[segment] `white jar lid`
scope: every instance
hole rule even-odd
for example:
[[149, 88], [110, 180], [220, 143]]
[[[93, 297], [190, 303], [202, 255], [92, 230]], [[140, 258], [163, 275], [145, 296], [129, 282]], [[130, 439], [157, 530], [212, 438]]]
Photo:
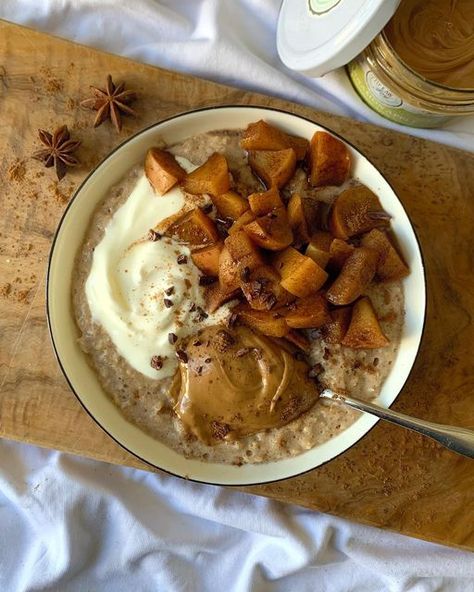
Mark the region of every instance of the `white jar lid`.
[[279, 16], [277, 32], [277, 46], [279, 55], [284, 64], [290, 68], [315, 77], [319, 77], [349, 62], [365, 48], [383, 28], [395, 12], [400, 0], [283, 0]]

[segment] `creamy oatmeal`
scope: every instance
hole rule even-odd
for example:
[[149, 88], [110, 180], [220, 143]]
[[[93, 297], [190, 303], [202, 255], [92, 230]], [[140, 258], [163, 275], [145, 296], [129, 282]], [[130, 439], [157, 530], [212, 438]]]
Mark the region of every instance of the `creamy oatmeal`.
[[[197, 204], [210, 211], [208, 196], [189, 196], [176, 186], [163, 197], [155, 195], [141, 165], [137, 165], [107, 196], [93, 215], [82, 250], [77, 260], [73, 289], [73, 302], [77, 323], [81, 333], [80, 345], [87, 354], [105, 390], [127, 418], [157, 439], [186, 456], [227, 463], [266, 462], [296, 455], [324, 442], [349, 426], [359, 415], [354, 411], [319, 400], [308, 386], [306, 377], [290, 386], [301, 394], [296, 413], [286, 392], [278, 394], [280, 414], [288, 423], [274, 422], [267, 405], [265, 418], [253, 409], [236, 420], [240, 429], [228, 440], [225, 429], [221, 438], [211, 442], [206, 432], [187, 411], [186, 398], [178, 393], [184, 379], [191, 394], [194, 383], [187, 383], [186, 364], [181, 364], [181, 384], [176, 383], [180, 351], [191, 358], [198, 376], [206, 363], [206, 355], [196, 367], [197, 349], [187, 349], [199, 339], [198, 334], [211, 337], [214, 357], [216, 325], [227, 324], [235, 304], [232, 300], [212, 312], [206, 311], [205, 286], [200, 272], [194, 264], [189, 246], [161, 233], [160, 222]], [[404, 315], [403, 289], [400, 280], [389, 283], [372, 283], [364, 292], [373, 303], [388, 345], [374, 349], [355, 349], [326, 341], [323, 328], [302, 331], [310, 343], [308, 358], [312, 367], [317, 367], [320, 383], [336, 390], [344, 389], [363, 399], [375, 398], [396, 356]], [[195, 137], [168, 148], [185, 170], [192, 171], [216, 152], [225, 155], [236, 191], [244, 195], [265, 190], [247, 163], [246, 154], [239, 146], [240, 132], [217, 131]], [[269, 375], [284, 368], [292, 353], [278, 354], [265, 344], [272, 340], [260, 336], [261, 345], [241, 354], [244, 348], [235, 346], [229, 355], [235, 361], [239, 357], [238, 372], [247, 362], [250, 375], [261, 372], [262, 364], [271, 365], [278, 361]], [[320, 189], [320, 200], [329, 204], [349, 183], [341, 187]], [[300, 192], [309, 191], [297, 173], [282, 194], [298, 184]], [[249, 329], [234, 329], [243, 341], [253, 338]], [[197, 401], [212, 408], [214, 399], [206, 397]], [[271, 401], [272, 394], [258, 392], [264, 403]], [[200, 392], [210, 393], [213, 387], [206, 381]], [[246, 433], [249, 424], [262, 431]], [[243, 396], [238, 404], [248, 406], [248, 397]], [[255, 359], [250, 350], [265, 352]], [[241, 391], [250, 392], [247, 381]], [[216, 217], [215, 208], [209, 215]]]

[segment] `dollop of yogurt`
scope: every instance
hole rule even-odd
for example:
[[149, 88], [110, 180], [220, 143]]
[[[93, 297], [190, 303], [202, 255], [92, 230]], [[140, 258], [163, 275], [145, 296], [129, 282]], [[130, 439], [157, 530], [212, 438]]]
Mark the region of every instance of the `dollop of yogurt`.
[[[150, 378], [158, 379], [172, 376], [177, 367], [175, 347], [170, 341], [170, 333], [180, 338], [193, 333], [203, 326], [216, 324], [223, 321], [229, 314], [229, 306], [222, 307], [215, 313], [203, 319], [199, 309], [204, 307], [203, 288], [199, 286], [200, 271], [192, 262], [189, 248], [167, 237], [154, 241], [147, 238], [149, 231], [165, 218], [178, 212], [184, 204], [184, 197], [180, 188], [176, 187], [161, 197], [155, 194], [144, 173], [126, 200], [114, 214], [107, 225], [102, 239], [94, 250], [91, 268], [85, 286], [86, 296], [93, 320], [101, 325], [109, 336], [120, 355], [137, 371]], [[152, 367], [151, 358], [158, 355], [163, 359], [163, 366], [159, 371]], [[178, 158], [181, 165], [189, 171], [195, 167], [187, 159]]]

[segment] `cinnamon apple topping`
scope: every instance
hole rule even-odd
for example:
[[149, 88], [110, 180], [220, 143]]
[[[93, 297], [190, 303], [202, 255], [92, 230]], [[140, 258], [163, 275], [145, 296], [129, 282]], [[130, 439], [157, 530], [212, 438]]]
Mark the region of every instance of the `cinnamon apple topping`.
[[[160, 224], [158, 231], [184, 243], [190, 248], [192, 261], [209, 281], [202, 281], [208, 312], [212, 313], [225, 303], [236, 299], [232, 318], [238, 325], [226, 329], [225, 346], [221, 326], [211, 326], [177, 344], [179, 364], [172, 391], [174, 410], [188, 430], [207, 444], [234, 439], [288, 423], [310, 408], [318, 397], [319, 388], [304, 357], [314, 336], [338, 347], [369, 350], [386, 347], [389, 343], [367, 291], [372, 282], [395, 282], [410, 273], [397, 249], [390, 231], [390, 216], [383, 208], [377, 195], [367, 187], [350, 178], [351, 154], [345, 143], [326, 131], [316, 132], [311, 139], [295, 137], [259, 120], [242, 132], [240, 145], [247, 153], [247, 163], [256, 178], [253, 187], [260, 185], [260, 190], [246, 194], [235, 180], [225, 154], [215, 153], [202, 165], [188, 174], [182, 169], [172, 154], [160, 148], [150, 148], [145, 164], [147, 177], [159, 196], [178, 183], [190, 200], [182, 214]], [[193, 205], [195, 196], [200, 196], [207, 205]], [[328, 188], [333, 191], [328, 201]]]

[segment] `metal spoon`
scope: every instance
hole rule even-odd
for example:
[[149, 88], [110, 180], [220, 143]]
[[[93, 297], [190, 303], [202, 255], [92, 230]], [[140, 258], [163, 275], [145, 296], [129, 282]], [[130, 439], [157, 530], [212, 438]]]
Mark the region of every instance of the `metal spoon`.
[[469, 429], [440, 424], [419, 419], [394, 411], [390, 409], [386, 409], [372, 403], [363, 401], [334, 392], [330, 389], [326, 389], [321, 393], [321, 397], [333, 400], [338, 403], [346, 405], [357, 410], [369, 413], [389, 422], [405, 427], [429, 437], [451, 450], [470, 458], [474, 458], [474, 431]]

